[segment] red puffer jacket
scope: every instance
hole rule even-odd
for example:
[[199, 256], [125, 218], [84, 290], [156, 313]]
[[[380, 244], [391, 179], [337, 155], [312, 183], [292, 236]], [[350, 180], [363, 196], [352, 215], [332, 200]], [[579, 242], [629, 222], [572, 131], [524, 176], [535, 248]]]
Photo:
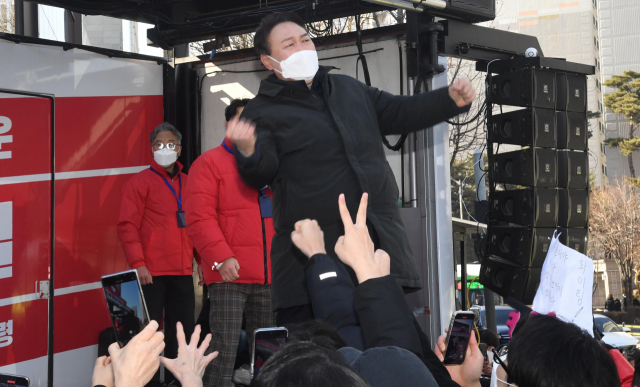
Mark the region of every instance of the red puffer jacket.
[[[202, 260], [204, 275], [207, 284], [224, 282], [218, 271], [211, 267], [216, 263], [220, 263], [233, 256], [240, 264], [239, 277], [234, 283], [271, 284], [271, 264], [270, 255], [272, 239], [275, 233], [272, 218], [262, 219], [259, 202], [260, 192], [244, 183], [238, 171], [234, 155], [221, 145], [204, 153], [193, 164], [190, 169], [190, 183], [187, 190], [188, 198], [185, 203], [185, 207], [188, 232]], [[225, 140], [228, 148], [232, 150], [230, 141]], [[267, 188], [266, 193], [271, 200], [271, 191]]]
[[[130, 266], [135, 269], [141, 266], [146, 266], [152, 276], [171, 275], [192, 275], [194, 252], [193, 245], [187, 233], [187, 229], [178, 227], [177, 218], [178, 204], [177, 199], [162, 178], [150, 169], [146, 169], [130, 178], [124, 187], [117, 232], [124, 249], [126, 257]], [[182, 172], [182, 165], [177, 162], [180, 172], [171, 178], [165, 169], [152, 160], [151, 166], [169, 182], [173, 185], [177, 195], [181, 195], [180, 178], [183, 193], [182, 198], [183, 204], [186, 198], [187, 175]]]

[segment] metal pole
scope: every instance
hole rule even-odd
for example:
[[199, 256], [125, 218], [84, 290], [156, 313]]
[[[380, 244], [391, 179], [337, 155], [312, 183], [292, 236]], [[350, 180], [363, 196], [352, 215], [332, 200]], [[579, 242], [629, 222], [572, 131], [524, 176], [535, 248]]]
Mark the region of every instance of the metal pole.
[[459, 207], [460, 219], [463, 219], [463, 202], [462, 204], [463, 196], [463, 191], [462, 180], [458, 181], [455, 181], [458, 183], [459, 187]]
[[[473, 156], [475, 181], [477, 192], [477, 200], [481, 201], [486, 200], [486, 194], [485, 175], [483, 171], [484, 163], [484, 154], [478, 149], [476, 149]], [[486, 328], [496, 334], [498, 334], [497, 329], [497, 322], [495, 312], [495, 306], [494, 293], [487, 288], [484, 288], [485, 313], [486, 315]], [[480, 215], [476, 213], [477, 219]]]
[[[409, 192], [410, 196], [409, 201], [412, 208], [417, 208], [417, 174], [416, 141], [416, 136], [413, 132], [407, 138], [409, 157]], [[414, 78], [409, 78], [408, 92], [409, 96], [413, 95], [414, 89]]]
[[462, 291], [461, 300], [461, 310], [467, 310], [467, 272], [465, 255], [464, 240], [460, 242], [460, 251], [461, 273], [461, 293]]

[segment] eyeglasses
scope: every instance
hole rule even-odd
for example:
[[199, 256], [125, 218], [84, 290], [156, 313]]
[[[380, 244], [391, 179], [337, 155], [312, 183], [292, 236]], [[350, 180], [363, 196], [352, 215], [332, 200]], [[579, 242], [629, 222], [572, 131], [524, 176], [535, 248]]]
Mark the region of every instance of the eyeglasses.
[[502, 357], [508, 354], [508, 346], [505, 344], [491, 350], [494, 354], [493, 358], [494, 362], [501, 365], [507, 375], [510, 375], [509, 370], [506, 364], [502, 361], [501, 357]]
[[164, 144], [166, 143], [158, 142], [157, 142], [152, 145], [154, 149], [159, 150], [160, 150], [166, 147], [167, 149], [171, 150], [175, 150], [175, 149], [180, 147], [180, 144], [170, 143]]
[[496, 378], [496, 380], [501, 382], [505, 385], [509, 386], [518, 387], [517, 385], [508, 383], [507, 382], [502, 380], [498, 378]]

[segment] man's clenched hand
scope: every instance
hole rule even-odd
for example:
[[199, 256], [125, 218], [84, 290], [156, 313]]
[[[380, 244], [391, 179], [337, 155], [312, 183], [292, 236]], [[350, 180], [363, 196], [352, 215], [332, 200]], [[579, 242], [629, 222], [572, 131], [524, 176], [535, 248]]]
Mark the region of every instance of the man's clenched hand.
[[249, 120], [241, 119], [234, 117], [228, 124], [226, 135], [234, 144], [241, 153], [246, 156], [250, 156], [254, 153], [256, 141], [255, 124]]
[[468, 79], [464, 78], [460, 78], [455, 81], [449, 88], [449, 94], [458, 107], [463, 107], [468, 105], [472, 103], [476, 98], [476, 94], [472, 84]]

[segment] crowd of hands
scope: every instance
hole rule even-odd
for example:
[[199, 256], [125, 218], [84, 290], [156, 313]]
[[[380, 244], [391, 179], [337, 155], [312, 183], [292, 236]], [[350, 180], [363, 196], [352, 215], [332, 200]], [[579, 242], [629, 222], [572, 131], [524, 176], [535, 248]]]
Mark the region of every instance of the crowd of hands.
[[[201, 330], [200, 325], [196, 327], [189, 343], [187, 343], [182, 325], [177, 322], [178, 355], [176, 359], [168, 359], [160, 355], [165, 347], [163, 332], [157, 332], [159, 324], [152, 320], [149, 325], [137, 335], [122, 349], [116, 342], [109, 347], [109, 357], [103, 356], [96, 360], [93, 376], [93, 386], [102, 385], [108, 387], [143, 387], [149, 382], [157, 371], [160, 365], [164, 365], [180, 382], [183, 387], [200, 387], [206, 366], [217, 357], [218, 351], [205, 355], [211, 341], [211, 334], [207, 335], [202, 344], [198, 347]], [[339, 259], [354, 270], [359, 284], [371, 279], [390, 275], [390, 257], [385, 251], [375, 249], [366, 224], [368, 199], [368, 194], [364, 193], [354, 223], [347, 208], [344, 195], [340, 195], [338, 205], [346, 233], [337, 240], [335, 252]], [[447, 368], [453, 380], [463, 387], [478, 386], [483, 366], [484, 358], [479, 348], [475, 335], [471, 335], [465, 360], [462, 365], [448, 365]], [[317, 254], [326, 254], [323, 231], [316, 220], [305, 219], [296, 223], [291, 236], [294, 244], [309, 258]], [[440, 336], [433, 351], [440, 360], [444, 360], [445, 345], [446, 336]]]
[[201, 329], [199, 325], [196, 327], [189, 343], [187, 343], [182, 325], [178, 321], [177, 325], [178, 355], [176, 359], [168, 359], [160, 355], [165, 346], [163, 333], [157, 331], [159, 327], [157, 321], [152, 321], [123, 348], [119, 347], [118, 343], [114, 343], [108, 348], [110, 356], [102, 356], [96, 360], [92, 380], [93, 386], [102, 385], [106, 387], [143, 387], [150, 381], [161, 365], [165, 366], [181, 383], [183, 387], [201, 387], [203, 374], [207, 365], [218, 356], [218, 351], [205, 355], [211, 340], [211, 334], [207, 335], [202, 344], [198, 347]]

